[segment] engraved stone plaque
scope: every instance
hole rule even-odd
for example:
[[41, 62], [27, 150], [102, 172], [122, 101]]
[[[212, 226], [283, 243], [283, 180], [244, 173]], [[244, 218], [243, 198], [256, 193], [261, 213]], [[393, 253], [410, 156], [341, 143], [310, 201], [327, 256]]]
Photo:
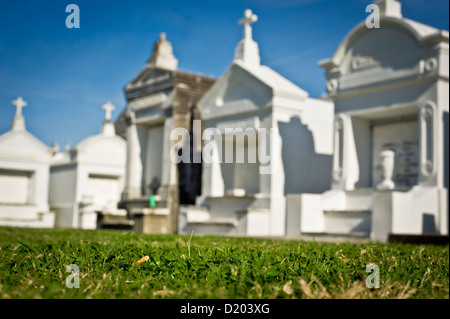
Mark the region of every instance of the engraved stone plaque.
[[372, 178], [372, 185], [375, 186], [383, 180], [382, 171], [380, 165], [381, 161], [380, 152], [384, 150], [392, 150], [395, 154], [395, 160], [393, 178], [396, 187], [409, 186], [417, 185], [418, 177], [419, 149], [418, 136], [418, 125], [417, 121], [399, 123], [383, 125], [378, 125], [373, 128], [373, 144], [372, 165], [373, 169]]

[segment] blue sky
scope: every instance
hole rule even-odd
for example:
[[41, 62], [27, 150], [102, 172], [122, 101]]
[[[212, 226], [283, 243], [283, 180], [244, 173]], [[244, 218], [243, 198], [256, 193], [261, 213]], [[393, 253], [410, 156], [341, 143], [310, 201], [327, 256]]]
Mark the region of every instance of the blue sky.
[[[133, 0], [123, 1], [89, 0], [20, 0], [10, 1], [0, 0], [0, 135], [9, 130], [16, 109], [10, 102], [21, 95], [29, 104], [23, 111], [28, 131], [49, 146], [56, 140], [63, 150], [66, 140], [70, 140], [72, 147], [88, 136], [99, 133], [104, 117], [104, 110], [100, 107], [109, 100], [117, 107], [112, 116], [114, 121], [126, 105], [123, 88], [143, 68], [160, 33], [165, 31], [179, 61], [179, 69], [220, 77], [232, 62], [235, 47], [242, 37], [243, 29], [237, 23], [246, 8], [250, 8], [258, 17], [258, 22], [253, 25], [253, 38], [259, 43], [261, 63], [268, 66], [310, 93], [311, 97], [318, 97], [325, 89], [324, 71], [316, 65], [319, 60], [331, 57], [346, 34], [357, 24], [367, 17], [365, 7], [373, 1], [353, 0], [314, 0], [172, 1]], [[449, 5], [447, 0], [402, 0], [403, 16], [445, 30], [449, 30]], [[69, 29], [65, 27], [66, 5], [76, 3], [80, 9], [80, 29]]]

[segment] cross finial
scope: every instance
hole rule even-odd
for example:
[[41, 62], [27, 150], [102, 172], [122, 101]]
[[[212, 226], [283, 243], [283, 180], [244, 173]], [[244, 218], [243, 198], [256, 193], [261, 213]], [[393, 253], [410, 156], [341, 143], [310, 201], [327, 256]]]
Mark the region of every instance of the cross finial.
[[12, 104], [16, 106], [16, 116], [18, 116], [22, 115], [22, 108], [25, 106], [27, 106], [27, 102], [22, 99], [23, 98], [19, 96], [17, 99], [12, 101]]
[[244, 16], [240, 21], [239, 19], [239, 24], [244, 26], [244, 37], [238, 44], [235, 50], [235, 54], [234, 61], [243, 63], [250, 66], [250, 65], [255, 66], [260, 65], [260, 60], [258, 44], [252, 39], [252, 31], [251, 24], [257, 21], [257, 16], [249, 9], [244, 10]]
[[159, 41], [162, 42], [166, 41], [166, 33], [163, 32], [159, 34]]
[[251, 10], [250, 9], [246, 9], [244, 12], [244, 16], [240, 21], [239, 19], [239, 24], [244, 26], [244, 39], [252, 39], [252, 31], [251, 24], [257, 21], [257, 15], [253, 14]]
[[114, 105], [111, 104], [111, 101], [108, 101], [107, 103], [102, 106], [102, 108], [106, 111], [105, 114], [105, 121], [110, 122], [111, 120], [111, 112], [115, 109]]

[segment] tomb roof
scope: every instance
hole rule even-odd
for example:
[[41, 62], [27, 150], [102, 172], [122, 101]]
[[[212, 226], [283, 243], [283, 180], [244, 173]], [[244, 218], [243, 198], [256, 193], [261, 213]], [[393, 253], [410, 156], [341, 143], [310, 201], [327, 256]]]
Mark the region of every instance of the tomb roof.
[[[446, 30], [441, 30], [425, 24], [409, 19], [403, 17], [401, 11], [401, 6], [399, 1], [395, 0], [381, 0], [374, 3], [380, 7], [380, 24], [381, 28], [385, 25], [391, 25], [403, 29], [413, 35], [419, 44], [424, 45], [429, 43], [444, 42], [448, 43], [449, 39], [449, 32]], [[347, 49], [355, 39], [359, 38], [364, 33], [374, 31], [366, 26], [366, 21], [362, 21], [350, 31], [339, 45], [332, 58], [322, 60], [318, 62], [318, 65], [327, 69], [337, 66], [340, 62]]]
[[[15, 150], [17, 147], [15, 146], [22, 144], [27, 145], [23, 152], [19, 151], [17, 153], [18, 158], [22, 157], [18, 154], [26, 153], [30, 153], [31, 149], [30, 150], [30, 145], [34, 145], [32, 147], [50, 156], [51, 148], [50, 148], [29, 132], [25, 130], [17, 131], [12, 130], [0, 135], [0, 145], [2, 144], [4, 145], [8, 143], [8, 140], [16, 139], [14, 141]], [[8, 153], [14, 157], [13, 153]]]

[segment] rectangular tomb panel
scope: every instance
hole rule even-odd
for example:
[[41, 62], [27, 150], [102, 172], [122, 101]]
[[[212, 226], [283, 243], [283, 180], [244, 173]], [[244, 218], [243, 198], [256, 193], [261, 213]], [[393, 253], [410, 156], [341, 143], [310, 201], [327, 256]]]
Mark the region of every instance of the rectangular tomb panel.
[[375, 188], [383, 179], [383, 175], [381, 167], [381, 158], [380, 153], [384, 150], [390, 150], [394, 151], [394, 170], [392, 178], [395, 184], [395, 187], [412, 186], [416, 185], [418, 181], [419, 145], [418, 121], [409, 121], [407, 122], [393, 123], [384, 125], [380, 124], [373, 127], [372, 166], [372, 181]]
[[32, 172], [27, 171], [9, 170], [0, 170], [0, 203], [19, 204], [26, 204], [30, 203], [31, 194], [31, 184]]

